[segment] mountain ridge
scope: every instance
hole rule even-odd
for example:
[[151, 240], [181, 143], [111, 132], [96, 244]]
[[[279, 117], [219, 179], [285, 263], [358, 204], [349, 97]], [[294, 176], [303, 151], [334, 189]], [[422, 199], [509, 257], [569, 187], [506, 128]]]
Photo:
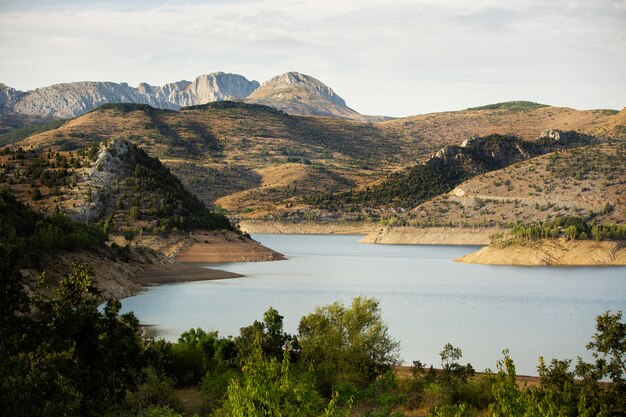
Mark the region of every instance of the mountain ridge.
[[328, 86], [311, 76], [292, 71], [272, 78], [262, 85], [241, 75], [221, 72], [203, 74], [190, 81], [183, 80], [156, 87], [144, 82], [133, 88], [124, 82], [118, 83], [106, 81], [84, 81], [56, 84], [24, 92], [4, 85], [0, 90], [0, 114], [16, 113], [23, 115], [57, 118], [65, 118], [76, 117], [107, 103], [127, 103], [146, 104], [156, 108], [173, 110], [225, 100], [245, 101], [250, 103], [267, 105], [291, 114], [328, 116], [363, 121], [378, 121], [390, 119], [383, 116], [363, 116], [347, 106], [344, 99], [339, 96]]

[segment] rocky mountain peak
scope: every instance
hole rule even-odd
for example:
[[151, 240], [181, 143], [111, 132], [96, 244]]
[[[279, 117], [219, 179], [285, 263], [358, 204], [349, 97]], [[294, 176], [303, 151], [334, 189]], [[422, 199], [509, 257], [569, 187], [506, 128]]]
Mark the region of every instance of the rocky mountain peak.
[[301, 89], [313, 94], [322, 96], [324, 98], [340, 106], [346, 106], [346, 102], [329, 87], [314, 77], [297, 72], [289, 72], [277, 76], [264, 83], [261, 88], [268, 90], [272, 90], [279, 94], [284, 90], [288, 90], [296, 88]]

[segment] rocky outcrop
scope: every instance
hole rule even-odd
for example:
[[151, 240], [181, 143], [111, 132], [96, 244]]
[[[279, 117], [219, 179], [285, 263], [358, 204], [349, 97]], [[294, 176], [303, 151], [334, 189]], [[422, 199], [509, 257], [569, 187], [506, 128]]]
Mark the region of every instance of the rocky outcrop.
[[249, 96], [260, 84], [256, 81], [250, 81], [241, 75], [231, 74], [226, 74], [221, 72], [198, 76], [195, 81], [190, 83], [182, 82], [164, 85], [156, 94], [156, 96], [170, 103], [174, 103], [180, 107], [203, 104], [211, 102], [224, 100], [230, 98], [243, 98]]
[[96, 160], [91, 167], [86, 170], [86, 175], [90, 186], [93, 191], [91, 198], [83, 200], [81, 209], [73, 217], [77, 220], [90, 222], [102, 218], [112, 197], [112, 187], [115, 181], [125, 177], [127, 171], [132, 170], [131, 162], [127, 160], [126, 156], [136, 148], [128, 142], [124, 140], [115, 140], [108, 144], [103, 144], [100, 149]]
[[200, 76], [193, 82], [182, 81], [161, 86], [154, 86], [144, 83], [135, 88], [123, 83], [85, 81], [52, 85], [27, 92], [22, 92], [8, 87], [0, 88], [0, 111], [6, 113], [10, 112], [47, 117], [68, 118], [80, 115], [107, 103], [130, 103], [147, 104], [153, 107], [165, 109], [176, 109], [190, 105], [203, 104], [231, 97], [245, 98], [260, 85], [257, 81], [250, 81], [240, 75], [219, 72]]
[[7, 112], [12, 110], [15, 105], [26, 93], [17, 90], [13, 88], [7, 86], [3, 84], [0, 84], [0, 112]]
[[365, 121], [365, 117], [348, 107], [343, 99], [335, 93], [332, 89], [313, 77], [296, 72], [290, 72], [275, 77], [264, 83], [250, 95], [246, 98], [247, 102], [266, 105], [292, 114], [330, 116]]

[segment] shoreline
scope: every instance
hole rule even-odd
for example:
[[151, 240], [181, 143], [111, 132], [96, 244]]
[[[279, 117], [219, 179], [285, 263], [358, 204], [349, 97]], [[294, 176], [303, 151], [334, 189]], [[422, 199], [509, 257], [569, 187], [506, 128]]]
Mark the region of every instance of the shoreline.
[[502, 233], [504, 229], [491, 227], [487, 228], [440, 227], [410, 227], [412, 226], [388, 227], [380, 227], [373, 231], [361, 240], [361, 243], [374, 244], [392, 244], [415, 245], [457, 245], [480, 246], [489, 245], [491, 242], [491, 236], [498, 233]]
[[173, 262], [175, 263], [168, 264], [154, 268], [149, 268], [143, 271], [136, 276], [134, 281], [143, 287], [174, 283], [216, 280], [243, 277], [244, 275], [229, 272], [211, 268], [204, 267], [194, 264]]
[[305, 221], [297, 222], [271, 221], [243, 219], [239, 222], [240, 229], [246, 233], [253, 234], [283, 234], [306, 235], [367, 235], [377, 228], [377, 223], [363, 222], [347, 222], [333, 221], [325, 222]]
[[140, 288], [119, 298], [125, 298], [136, 294], [146, 287], [175, 283], [229, 279], [243, 277], [244, 275], [207, 267], [206, 265], [228, 262], [256, 262], [282, 260], [286, 259], [282, 254], [270, 249], [251, 239], [230, 231], [194, 231], [185, 243], [177, 243], [170, 256], [171, 262], [163, 264], [154, 264], [136, 273], [131, 282]]
[[563, 238], [557, 239], [544, 239], [520, 243], [515, 243], [507, 245], [489, 245], [475, 252], [453, 260], [457, 262], [471, 264], [522, 266], [556, 266], [585, 267], [626, 266], [626, 242], [621, 241], [567, 240]]

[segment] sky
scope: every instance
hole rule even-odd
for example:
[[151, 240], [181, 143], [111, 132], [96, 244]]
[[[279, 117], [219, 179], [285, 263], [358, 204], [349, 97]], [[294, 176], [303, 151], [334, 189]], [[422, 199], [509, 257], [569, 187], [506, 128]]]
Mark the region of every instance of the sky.
[[87, 80], [125, 82], [135, 86], [142, 82], [159, 85], [218, 71], [237, 73], [261, 82], [291, 70], [311, 75], [330, 86], [349, 106], [363, 114], [401, 116], [460, 109], [511, 100], [525, 100], [580, 109], [604, 108], [621, 109], [626, 106], [626, 0], [190, 0], [186, 1], [112, 0], [0, 0], [0, 82], [22, 91], [57, 83]]

